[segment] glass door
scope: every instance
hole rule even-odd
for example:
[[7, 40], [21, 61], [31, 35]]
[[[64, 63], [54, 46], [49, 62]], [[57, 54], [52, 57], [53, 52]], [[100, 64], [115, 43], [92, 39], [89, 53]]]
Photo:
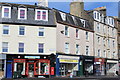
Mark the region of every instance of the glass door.
[[60, 64], [60, 74], [61, 76], [65, 76], [65, 72], [66, 72], [65, 68], [65, 64]]
[[34, 65], [35, 67], [34, 63], [27, 63], [28, 68], [27, 66], [28, 70], [28, 77], [34, 77]]

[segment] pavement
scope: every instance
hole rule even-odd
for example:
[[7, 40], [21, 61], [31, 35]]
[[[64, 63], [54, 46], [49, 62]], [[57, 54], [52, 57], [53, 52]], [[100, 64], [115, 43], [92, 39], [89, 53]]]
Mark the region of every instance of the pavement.
[[71, 78], [67, 77], [61, 77], [47, 78], [26, 78], [14, 79], [4, 78], [0, 80], [120, 80], [120, 76], [90, 76], [84, 77], [86, 76], [82, 76], [80, 77], [75, 77]]

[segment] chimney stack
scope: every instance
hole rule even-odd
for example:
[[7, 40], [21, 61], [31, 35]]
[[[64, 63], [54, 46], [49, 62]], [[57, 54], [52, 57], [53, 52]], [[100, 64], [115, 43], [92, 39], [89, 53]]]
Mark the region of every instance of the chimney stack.
[[83, 14], [84, 16], [84, 4], [83, 0], [74, 0], [74, 1], [70, 3], [70, 14], [77, 16], [82, 17]]
[[38, 6], [41, 6], [48, 7], [48, 0], [38, 0]]

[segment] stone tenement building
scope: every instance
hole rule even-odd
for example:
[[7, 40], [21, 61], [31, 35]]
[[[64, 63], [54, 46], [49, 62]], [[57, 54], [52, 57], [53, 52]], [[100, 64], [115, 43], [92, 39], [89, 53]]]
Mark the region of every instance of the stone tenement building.
[[117, 29], [119, 25], [119, 19], [114, 19], [114, 18], [110, 16], [106, 16], [106, 8], [104, 7], [97, 8], [93, 10], [87, 11], [84, 10], [84, 3], [78, 2], [72, 2], [70, 6], [71, 9], [69, 14], [65, 12], [55, 9], [51, 9], [47, 7], [47, 3], [44, 4], [46, 6], [39, 6], [43, 4], [36, 5], [15, 4], [11, 3], [0, 3], [0, 39], [0, 77], [10, 78], [33, 77], [37, 77], [64, 76], [69, 76], [72, 72], [73, 76], [80, 76], [85, 75], [85, 72], [88, 72], [88, 75], [115, 75], [116, 71], [119, 71], [118, 60], [118, 50], [119, 52], [117, 45], [117, 35], [119, 32], [117, 33]]

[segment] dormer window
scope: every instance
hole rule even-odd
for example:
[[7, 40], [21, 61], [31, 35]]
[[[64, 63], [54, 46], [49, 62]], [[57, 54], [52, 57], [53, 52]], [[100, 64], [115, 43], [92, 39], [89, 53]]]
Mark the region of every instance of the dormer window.
[[48, 21], [48, 11], [46, 10], [40, 10], [36, 9], [35, 14], [35, 20], [39, 20]]
[[61, 12], [60, 13], [61, 17], [63, 21], [66, 21], [66, 14]]
[[3, 6], [2, 9], [2, 18], [11, 18], [11, 7]]
[[81, 19], [80, 19], [83, 25], [84, 28], [85, 26], [85, 20]]
[[26, 8], [19, 8], [18, 11], [18, 19], [27, 19], [27, 15], [26, 10], [27, 12]]

